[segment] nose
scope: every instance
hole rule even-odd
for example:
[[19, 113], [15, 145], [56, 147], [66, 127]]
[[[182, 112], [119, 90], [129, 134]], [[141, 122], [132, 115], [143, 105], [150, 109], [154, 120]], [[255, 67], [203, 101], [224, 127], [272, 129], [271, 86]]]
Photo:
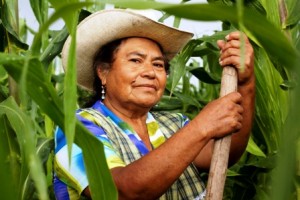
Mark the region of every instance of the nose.
[[153, 67], [152, 63], [148, 63], [148, 62], [144, 64], [142, 75], [143, 77], [154, 78], [155, 78], [156, 74], [154, 69], [154, 65]]

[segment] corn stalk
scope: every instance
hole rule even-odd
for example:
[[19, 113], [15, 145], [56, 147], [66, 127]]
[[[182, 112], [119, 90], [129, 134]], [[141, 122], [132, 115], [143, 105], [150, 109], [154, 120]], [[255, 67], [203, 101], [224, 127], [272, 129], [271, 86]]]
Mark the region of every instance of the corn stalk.
[[[93, 199], [117, 199], [116, 191], [105, 161], [102, 144], [96, 139], [70, 115], [76, 108], [74, 101], [70, 107], [66, 107], [61, 95], [68, 94], [68, 98], [76, 100], [76, 88], [72, 87], [62, 88], [64, 74], [57, 75], [53, 74], [54, 58], [59, 59], [59, 55], [62, 45], [68, 34], [72, 32], [76, 23], [69, 20], [79, 14], [79, 10], [84, 9], [91, 11], [95, 9], [102, 9], [105, 3], [114, 4], [118, 7], [127, 7], [140, 9], [147, 8], [153, 8], [178, 17], [204, 21], [222, 20], [224, 31], [220, 31], [213, 35], [195, 39], [191, 43], [187, 54], [180, 54], [174, 61], [182, 62], [182, 76], [175, 72], [171, 73], [166, 92], [157, 109], [183, 112], [191, 118], [207, 103], [218, 96], [221, 73], [218, 63], [218, 49], [215, 43], [217, 39], [221, 39], [237, 26], [238, 20], [237, 11], [232, 0], [209, 0], [209, 4], [170, 4], [151, 1], [89, 1], [63, 1], [55, 0], [31, 1], [31, 6], [39, 23], [38, 33], [33, 32], [34, 38], [33, 43], [27, 45], [22, 37], [11, 28], [12, 22], [6, 19], [4, 14], [15, 9], [8, 9], [7, 2], [11, 3], [16, 1], [2, 1], [1, 14], [0, 92], [0, 136], [1, 180], [6, 180], [6, 185], [0, 189], [4, 199], [30, 199], [37, 198], [42, 199], [53, 198], [51, 191], [51, 169], [43, 168], [48, 161], [48, 157], [53, 149], [53, 137], [45, 121], [46, 117], [61, 127], [67, 127], [69, 133], [67, 137], [69, 143], [75, 142], [82, 148], [90, 185], [93, 191]], [[275, 179], [290, 183], [293, 172], [282, 178], [282, 173], [295, 168], [290, 168], [295, 160], [287, 165], [278, 166], [276, 172], [274, 168], [283, 160], [276, 162], [279, 152], [285, 153], [279, 158], [292, 158], [285, 155], [292, 152], [279, 148], [284, 146], [299, 133], [295, 119], [299, 119], [299, 107], [293, 98], [298, 98], [299, 91], [299, 71], [296, 66], [299, 62], [299, 4], [297, 0], [286, 2], [287, 14], [284, 27], [289, 31], [288, 38], [283, 34], [279, 16], [278, 2], [270, 4], [265, 0], [246, 0], [245, 5], [243, 22], [254, 45], [256, 58], [257, 96], [255, 123], [252, 132], [252, 136], [245, 154], [237, 165], [230, 169], [227, 177], [224, 194], [224, 199], [245, 199], [249, 198], [270, 199], [273, 189], [268, 187], [273, 180], [270, 172], [275, 172]], [[17, 84], [20, 95], [20, 103], [16, 103], [9, 93], [8, 75], [12, 77]], [[294, 191], [294, 185], [288, 184], [283, 188], [278, 189], [274, 183], [275, 191], [289, 197], [294, 195], [286, 191]], [[50, 27], [57, 19], [64, 19], [66, 26], [58, 31], [52, 31]], [[203, 64], [194, 59], [190, 64], [186, 62], [190, 56], [203, 58]], [[192, 73], [199, 81], [199, 85], [190, 84]], [[74, 83], [74, 74], [70, 72], [67, 84]], [[13, 44], [17, 52], [6, 51], [9, 44]], [[48, 7], [54, 7], [53, 13], [48, 17]], [[82, 12], [78, 19], [84, 18], [88, 12]], [[7, 43], [7, 37], [14, 43]], [[38, 173], [30, 174], [33, 170]], [[176, 87], [171, 83], [176, 83]]]

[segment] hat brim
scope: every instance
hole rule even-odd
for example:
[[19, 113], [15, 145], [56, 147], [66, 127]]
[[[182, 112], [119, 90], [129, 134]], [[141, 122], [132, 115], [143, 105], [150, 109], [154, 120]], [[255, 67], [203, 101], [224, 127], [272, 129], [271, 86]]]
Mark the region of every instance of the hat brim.
[[[94, 57], [100, 48], [104, 45], [115, 40], [128, 37], [142, 37], [151, 39], [159, 43], [167, 57], [170, 60], [182, 49], [193, 36], [193, 33], [182, 31], [178, 29], [170, 27], [150, 19], [144, 16], [127, 10], [117, 9], [111, 10], [104, 10], [93, 13], [82, 21], [77, 27], [76, 46], [77, 77], [77, 81], [80, 86], [91, 91], [93, 90], [94, 75], [93, 68]], [[67, 69], [67, 63], [69, 50], [71, 41], [71, 37], [69, 36], [64, 44], [62, 52], [62, 63], [65, 70]]]

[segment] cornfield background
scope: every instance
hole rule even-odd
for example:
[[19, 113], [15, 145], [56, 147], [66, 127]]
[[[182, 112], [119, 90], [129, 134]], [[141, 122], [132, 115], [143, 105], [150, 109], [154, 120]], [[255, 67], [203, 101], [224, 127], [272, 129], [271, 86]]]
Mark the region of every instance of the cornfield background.
[[[208, 0], [206, 4], [188, 4], [188, 0], [175, 4], [162, 3], [151, 0], [130, 1], [50, 0], [30, 0], [31, 8], [39, 24], [39, 30], [35, 33], [19, 15], [18, 0], [2, 0], [0, 10], [1, 18], [0, 27], [0, 161], [1, 199], [54, 199], [52, 184], [53, 129], [56, 125], [61, 126], [66, 133], [68, 144], [76, 143], [82, 148], [93, 199], [117, 199], [117, 193], [105, 161], [101, 142], [96, 139], [80, 124], [76, 120], [74, 112], [90, 94], [76, 87], [75, 56], [75, 46], [74, 39], [70, 52], [68, 72], [57, 74], [56, 69], [60, 67], [60, 52], [67, 35], [71, 34], [75, 39], [75, 27], [77, 23], [92, 12], [103, 9], [107, 3], [116, 7], [140, 9], [152, 8], [163, 12], [162, 22], [171, 15], [175, 15], [174, 26], [178, 26], [181, 18], [205, 21], [222, 20], [222, 31], [217, 31], [213, 34], [193, 39], [180, 54], [171, 61], [171, 72], [165, 94], [160, 102], [154, 109], [175, 112], [183, 112], [191, 118], [211, 100], [218, 98], [221, 72], [218, 63], [219, 52], [215, 40], [222, 39], [231, 31], [237, 29], [244, 31], [251, 40], [255, 50], [256, 98], [255, 117], [251, 137], [246, 151], [240, 161], [229, 169], [225, 187], [224, 199], [268, 199], [277, 200], [300, 199], [300, 146], [299, 136], [300, 108], [299, 102], [300, 96], [300, 12], [300, 0], [292, 0]], [[64, 19], [65, 26], [60, 30], [51, 30], [50, 26], [59, 19]], [[33, 35], [33, 43], [27, 44], [28, 33]], [[196, 77], [196, 84], [190, 81], [192, 77]], [[208, 174], [203, 173], [204, 181]], [[198, 62], [200, 57], [203, 62]], [[54, 11], [48, 14], [50, 9]]]

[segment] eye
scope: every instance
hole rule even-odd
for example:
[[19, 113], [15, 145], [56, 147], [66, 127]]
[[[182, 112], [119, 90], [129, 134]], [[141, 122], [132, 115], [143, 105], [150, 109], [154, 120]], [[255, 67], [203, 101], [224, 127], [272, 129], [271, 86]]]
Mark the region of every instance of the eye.
[[128, 61], [135, 63], [141, 63], [140, 59], [136, 58], [132, 58]]
[[165, 66], [163, 62], [155, 62], [152, 64], [156, 67], [161, 68], [165, 68]]

